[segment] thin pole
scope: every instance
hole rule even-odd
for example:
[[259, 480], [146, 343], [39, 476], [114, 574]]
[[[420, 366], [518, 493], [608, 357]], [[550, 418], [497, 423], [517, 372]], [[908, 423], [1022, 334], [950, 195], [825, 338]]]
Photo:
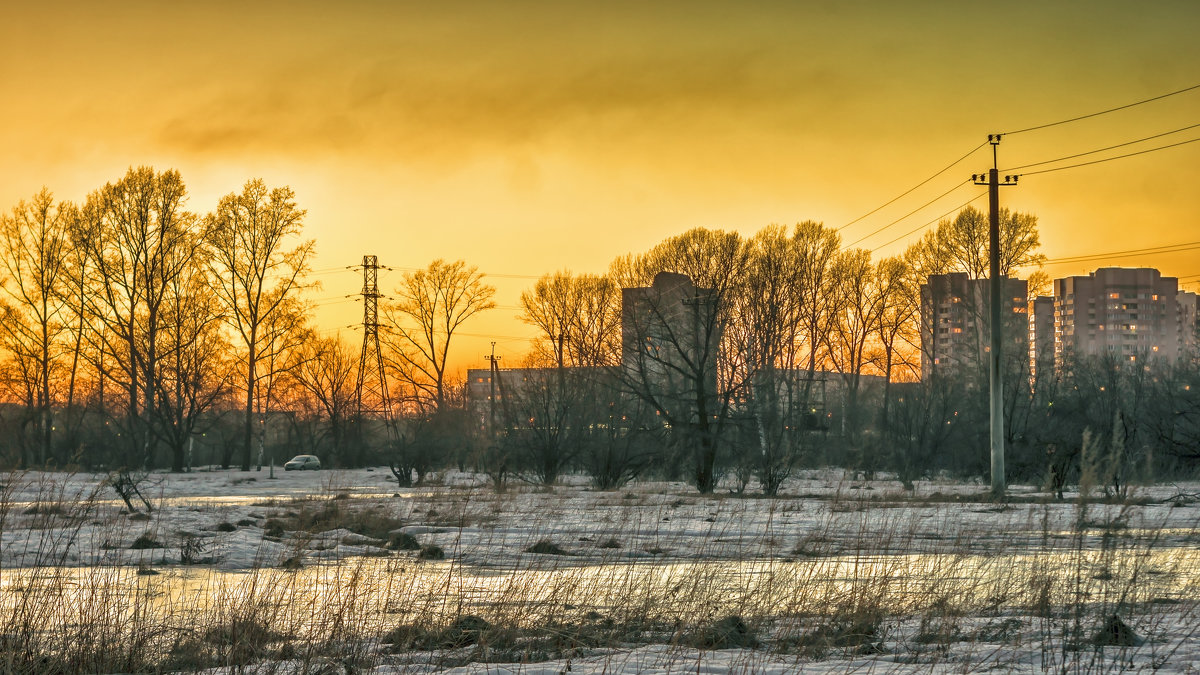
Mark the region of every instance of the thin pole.
[[988, 137], [992, 144], [994, 165], [989, 171], [988, 181], [989, 189], [989, 263], [990, 285], [990, 438], [991, 460], [991, 488], [994, 497], [1001, 497], [1006, 491], [1004, 459], [1004, 437], [1003, 392], [1001, 365], [1001, 355], [1003, 334], [1002, 315], [1002, 281], [1000, 270], [999, 177], [996, 160], [996, 149], [1001, 136]]

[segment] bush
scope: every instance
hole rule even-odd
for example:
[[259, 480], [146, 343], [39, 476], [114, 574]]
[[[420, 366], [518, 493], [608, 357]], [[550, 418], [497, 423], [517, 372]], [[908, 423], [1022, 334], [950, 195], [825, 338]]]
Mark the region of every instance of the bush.
[[392, 533], [389, 539], [387, 547], [396, 550], [419, 550], [422, 548], [420, 543], [414, 535], [402, 532]]
[[164, 548], [164, 545], [153, 537], [152, 533], [146, 532], [135, 539], [129, 548], [134, 550], [141, 549], [151, 549]]
[[445, 557], [445, 553], [443, 549], [435, 544], [426, 544], [420, 548], [417, 557], [420, 560], [443, 560]]
[[733, 615], [721, 619], [696, 631], [689, 641], [694, 647], [708, 649], [725, 649], [749, 647], [754, 647], [758, 645], [758, 639], [740, 616]]
[[528, 553], [570, 556], [574, 555], [550, 541], [543, 539], [523, 550]]

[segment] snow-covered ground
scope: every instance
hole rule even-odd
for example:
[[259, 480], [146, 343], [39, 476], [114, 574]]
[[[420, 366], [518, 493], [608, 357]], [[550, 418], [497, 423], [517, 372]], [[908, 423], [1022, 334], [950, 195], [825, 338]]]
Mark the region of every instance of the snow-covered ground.
[[[1055, 501], [1031, 487], [1015, 486], [1008, 502], [987, 502], [984, 486], [944, 481], [922, 482], [910, 493], [890, 480], [858, 481], [839, 471], [808, 471], [786, 484], [779, 498], [698, 493], [683, 483], [637, 482], [611, 492], [592, 491], [584, 478], [571, 477], [550, 490], [519, 484], [498, 495], [482, 475], [447, 473], [418, 488], [398, 489], [388, 469], [343, 471], [207, 471], [150, 475], [141, 487], [154, 510], [131, 515], [100, 475], [24, 473], [0, 476], [0, 612], [12, 614], [52, 567], [59, 597], [103, 583], [152, 598], [152, 612], [206, 617], [229, 614], [231, 598], [273, 603], [282, 594], [302, 615], [276, 619], [311, 641], [327, 626], [350, 622], [362, 641], [351, 666], [377, 673], [410, 672], [938, 672], [1062, 670], [1156, 669], [1160, 672], [1200, 672], [1200, 484], [1141, 486], [1123, 503]], [[401, 625], [441, 629], [461, 616], [480, 616], [487, 626], [448, 646], [429, 635], [401, 648], [381, 637]], [[618, 637], [569, 649], [541, 634], [550, 625], [594, 635], [602, 626]], [[336, 664], [335, 655], [289, 660], [283, 652], [261, 672], [304, 672]], [[1132, 637], [1117, 631], [1116, 646], [1101, 646], [1107, 615], [1117, 614]], [[844, 623], [870, 617], [869, 633], [849, 638]], [[528, 632], [505, 636], [504, 648], [486, 643], [501, 628]], [[732, 638], [721, 622], [736, 621]], [[611, 628], [638, 625], [626, 635]]]

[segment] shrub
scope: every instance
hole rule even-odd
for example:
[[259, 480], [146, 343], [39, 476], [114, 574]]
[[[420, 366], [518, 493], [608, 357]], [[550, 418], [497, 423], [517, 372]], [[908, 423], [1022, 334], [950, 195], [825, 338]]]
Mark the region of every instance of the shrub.
[[733, 615], [722, 618], [710, 625], [701, 628], [691, 635], [689, 641], [692, 646], [709, 649], [725, 649], [749, 647], [754, 647], [758, 645], [758, 639], [740, 616]]
[[164, 548], [163, 544], [155, 539], [151, 532], [146, 532], [135, 539], [129, 547], [131, 549], [151, 549]]
[[443, 549], [435, 544], [427, 544], [420, 547], [417, 557], [420, 560], [441, 560], [445, 558], [445, 553]]
[[396, 550], [421, 550], [421, 545], [417, 538], [409, 533], [399, 532], [391, 534], [387, 547]]
[[528, 553], [570, 556], [573, 554], [560, 547], [549, 540], [543, 539], [523, 550]]

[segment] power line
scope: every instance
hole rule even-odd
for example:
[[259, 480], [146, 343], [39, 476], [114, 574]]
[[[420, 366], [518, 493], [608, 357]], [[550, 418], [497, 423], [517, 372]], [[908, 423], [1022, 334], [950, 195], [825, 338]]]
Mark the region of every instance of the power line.
[[986, 140], [944, 168], [908, 190], [869, 212], [837, 228], [838, 232], [868, 217], [913, 192], [954, 167], [988, 144]]
[[1192, 125], [1135, 140], [1081, 153], [1061, 157], [1054, 159], [1013, 167], [1004, 170], [1003, 172], [1009, 172], [1036, 166], [1039, 166], [1081, 157], [1135, 144], [1185, 131], [1193, 128], [1200, 127], [1200, 123]]
[[956, 212], [989, 193], [985, 191], [977, 194], [961, 204], [953, 208], [934, 219], [902, 235], [871, 250], [872, 254], [881, 249], [890, 245], [938, 222], [950, 214]]
[[1116, 258], [1121, 258], [1182, 252], [1200, 249], [1200, 241], [1196, 241], [1138, 249], [1130, 249], [1105, 253], [1087, 254], [1048, 259], [1043, 263], [1052, 265], [1095, 261]]
[[846, 246], [848, 248], [889, 228], [899, 223], [950, 194], [970, 181], [966, 180], [956, 185], [949, 190], [913, 210], [901, 217], [854, 241]]
[[[529, 279], [536, 280], [541, 279], [543, 275], [528, 275], [510, 274], [498, 273], [478, 272], [484, 276], [500, 278], [519, 279]], [[398, 267], [393, 269], [406, 272], [415, 272], [422, 271], [426, 268], [416, 268]]]
[[1200, 141], [1200, 137], [1131, 153], [1070, 165], [1017, 174], [1019, 176], [1029, 176], [1082, 167], [1135, 156], [1172, 148]]
[[1109, 109], [1054, 122], [1002, 133], [1002, 135], [1009, 135], [1023, 133], [1047, 128], [1078, 121], [1126, 109], [1166, 98], [1194, 90], [1200, 89], [1200, 83], [1192, 86], [1150, 98]]

